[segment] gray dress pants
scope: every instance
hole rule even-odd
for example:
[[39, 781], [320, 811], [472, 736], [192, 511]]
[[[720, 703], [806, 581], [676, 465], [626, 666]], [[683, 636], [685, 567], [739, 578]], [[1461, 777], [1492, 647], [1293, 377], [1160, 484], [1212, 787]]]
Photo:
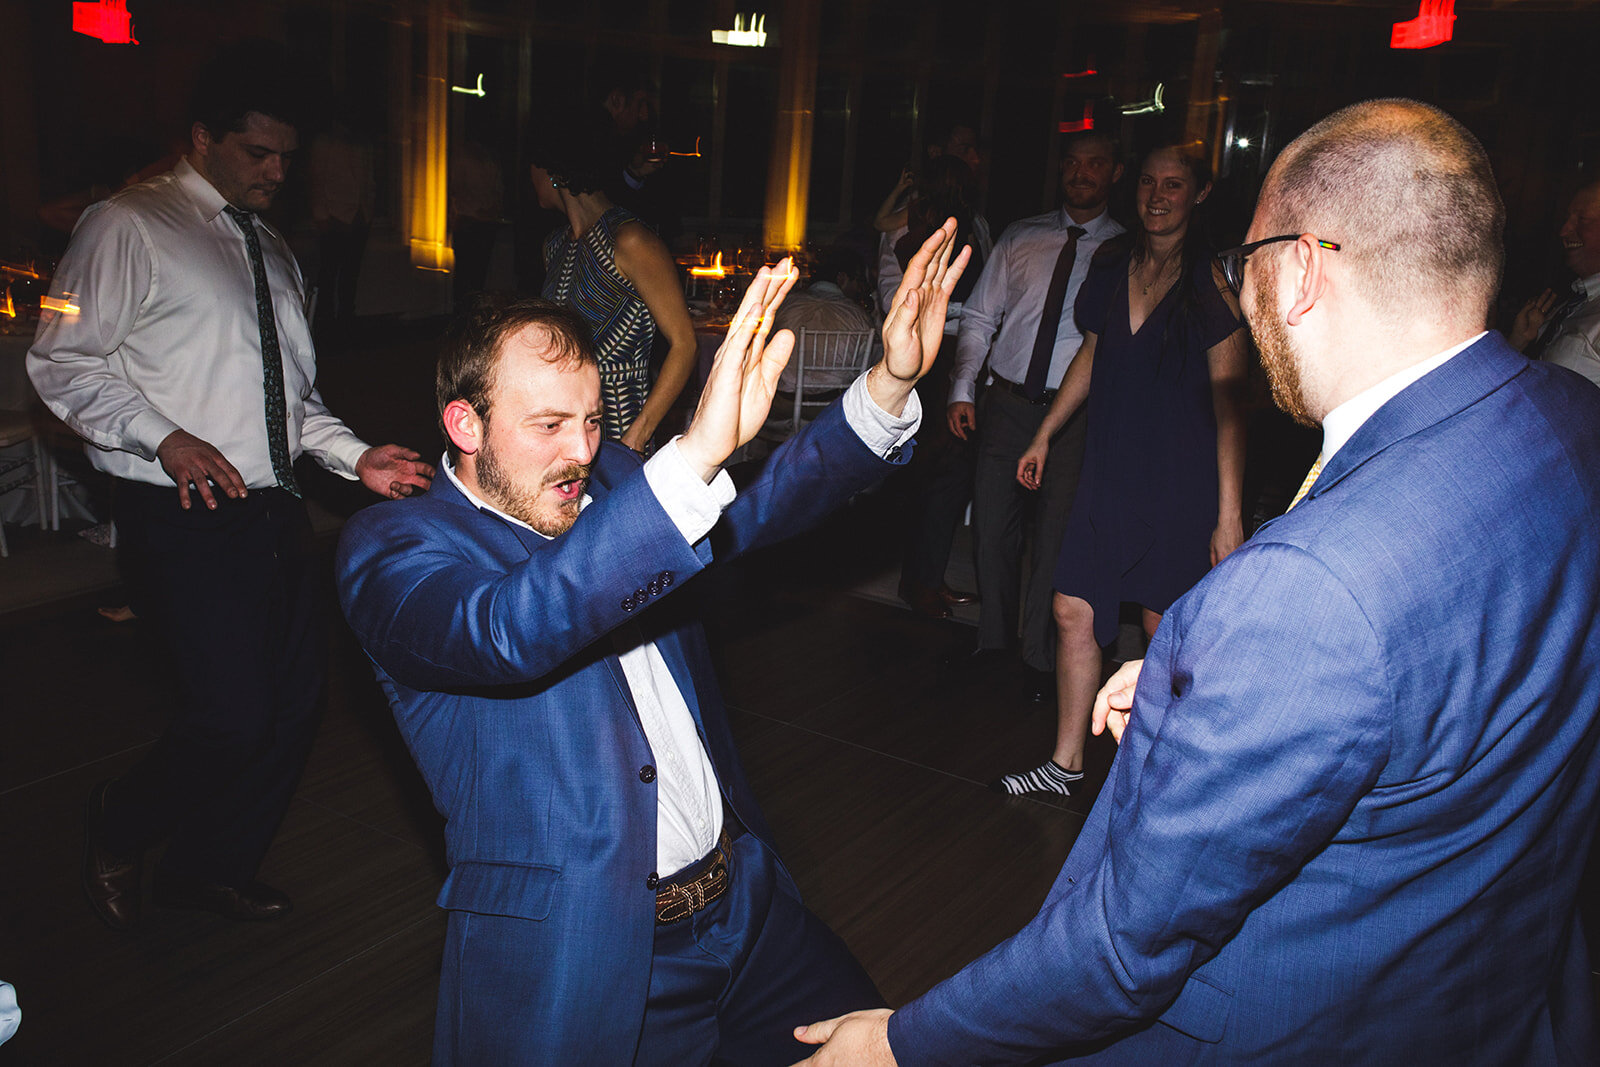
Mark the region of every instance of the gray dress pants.
[[[1017, 464], [1047, 412], [1047, 405], [1033, 404], [999, 386], [985, 389], [978, 405], [978, 445], [973, 504], [977, 585], [982, 598], [978, 642], [979, 649], [1008, 648], [1018, 639], [1018, 607], [1021, 603], [1020, 654], [1026, 665], [1046, 672], [1054, 669], [1055, 639], [1052, 605], [1054, 571], [1080, 473], [1086, 437], [1086, 404], [1076, 412], [1053, 440], [1039, 491], [1025, 490], [1016, 479]], [[1026, 571], [1022, 567], [1025, 541], [1029, 550]]]

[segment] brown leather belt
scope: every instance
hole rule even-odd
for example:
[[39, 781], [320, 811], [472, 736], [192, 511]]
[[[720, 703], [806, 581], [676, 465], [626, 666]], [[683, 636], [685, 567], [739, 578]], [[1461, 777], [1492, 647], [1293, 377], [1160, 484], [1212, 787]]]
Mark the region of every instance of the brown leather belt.
[[993, 374], [990, 386], [1011, 394], [1031, 404], [1046, 406], [1050, 405], [1057, 391], [1056, 389], [1046, 389], [1039, 398], [1035, 399], [1028, 397], [1024, 386]]
[[687, 918], [700, 911], [724, 895], [730, 883], [732, 853], [730, 835], [726, 823], [715, 847], [706, 857], [687, 868], [669, 882], [663, 882], [657, 887], [656, 904], [656, 924], [661, 925], [674, 923]]

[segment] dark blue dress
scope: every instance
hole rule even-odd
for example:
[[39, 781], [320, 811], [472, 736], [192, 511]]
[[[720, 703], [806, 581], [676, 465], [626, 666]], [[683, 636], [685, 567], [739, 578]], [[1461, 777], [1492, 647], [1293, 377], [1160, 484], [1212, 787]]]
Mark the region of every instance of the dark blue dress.
[[1095, 640], [1106, 646], [1116, 636], [1120, 603], [1127, 600], [1162, 613], [1208, 571], [1210, 538], [1216, 526], [1218, 495], [1217, 436], [1207, 352], [1242, 325], [1218, 291], [1208, 264], [1193, 272], [1189, 285], [1194, 297], [1187, 312], [1175, 283], [1135, 334], [1130, 331], [1128, 288], [1129, 249], [1097, 256], [1075, 302], [1079, 328], [1098, 336], [1087, 406], [1088, 436], [1082, 473], [1060, 552], [1054, 589], [1085, 600], [1093, 607]]

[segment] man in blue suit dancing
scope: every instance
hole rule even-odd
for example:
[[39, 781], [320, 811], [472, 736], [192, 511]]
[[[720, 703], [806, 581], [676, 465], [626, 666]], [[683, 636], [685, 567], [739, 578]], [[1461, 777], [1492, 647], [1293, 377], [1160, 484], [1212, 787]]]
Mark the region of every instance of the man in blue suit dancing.
[[1486, 156], [1474, 137], [1442, 111], [1408, 100], [1356, 104], [1324, 120], [1286, 148], [1267, 177], [1248, 237], [1229, 264], [1279, 406], [1324, 430], [1323, 452], [1299, 501], [1214, 570], [1167, 614], [1142, 664], [1125, 667], [1098, 697], [1095, 718], [1122, 742], [1110, 778], [1040, 912], [1021, 932], [899, 1012], [869, 1011], [804, 1028], [819, 1063], [1370, 1064], [1593, 1064], [1597, 1057], [1591, 986], [1576, 907], [1578, 880], [1595, 826], [1600, 728], [1600, 394], [1570, 371], [1525, 360], [1483, 325], [1500, 279], [1504, 212]]
[[585, 327], [570, 311], [532, 299], [484, 306], [461, 324], [440, 361], [436, 397], [449, 447], [445, 478], [408, 507], [367, 509], [350, 521], [341, 539], [338, 573], [342, 607], [375, 666], [406, 741], [446, 819], [450, 874], [439, 901], [450, 912], [434, 1044], [435, 1064], [787, 1063], [803, 1052], [790, 1032], [805, 1020], [883, 1002], [844, 944], [801, 903], [742, 773], [693, 605], [692, 577], [711, 562], [794, 533], [904, 462], [920, 414], [912, 387], [934, 362], [946, 306], [967, 254], [951, 259], [954, 219], [918, 252], [883, 329], [885, 357], [810, 425], [776, 451], [753, 484], [737, 494], [721, 464], [763, 424], [794, 337], [769, 325], [795, 274], [788, 262], [759, 273], [728, 331], [689, 429], [648, 461], [600, 437], [600, 377]]

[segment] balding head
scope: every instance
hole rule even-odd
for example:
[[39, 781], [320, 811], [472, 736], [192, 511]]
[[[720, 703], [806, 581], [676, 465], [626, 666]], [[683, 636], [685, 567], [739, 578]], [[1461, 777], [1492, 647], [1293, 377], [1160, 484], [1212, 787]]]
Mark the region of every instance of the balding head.
[[1291, 143], [1275, 163], [1262, 190], [1255, 228], [1263, 233], [1308, 233], [1342, 244], [1338, 256], [1351, 275], [1357, 292], [1385, 320], [1394, 321], [1423, 312], [1438, 317], [1442, 310], [1464, 328], [1482, 329], [1500, 282], [1503, 259], [1504, 210], [1486, 154], [1475, 137], [1445, 112], [1414, 100], [1392, 99], [1363, 102], [1333, 113]]

